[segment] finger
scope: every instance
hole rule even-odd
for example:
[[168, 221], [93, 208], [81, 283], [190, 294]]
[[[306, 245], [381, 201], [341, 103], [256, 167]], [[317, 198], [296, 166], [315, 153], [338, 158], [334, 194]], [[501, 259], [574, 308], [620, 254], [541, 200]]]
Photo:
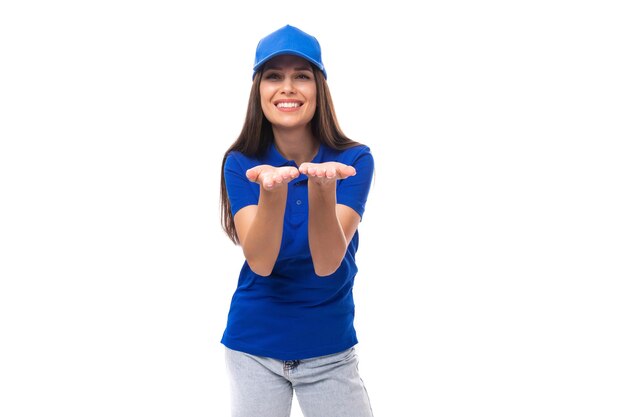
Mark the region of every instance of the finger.
[[342, 178], [345, 178], [356, 175], [356, 170], [355, 168], [351, 166], [345, 165], [339, 169], [339, 172]]
[[293, 167], [292, 168], [285, 170], [282, 173], [282, 177], [287, 180], [293, 179], [299, 176], [300, 172], [297, 168]]
[[250, 181], [255, 182], [258, 178], [260, 171], [257, 167], [249, 169], [246, 172], [246, 176]]
[[263, 179], [263, 187], [268, 190], [273, 188], [275, 184], [271, 177], [270, 177]]
[[299, 172], [305, 175], [309, 175], [308, 174], [310, 168], [310, 164], [308, 163], [302, 163], [298, 169]]

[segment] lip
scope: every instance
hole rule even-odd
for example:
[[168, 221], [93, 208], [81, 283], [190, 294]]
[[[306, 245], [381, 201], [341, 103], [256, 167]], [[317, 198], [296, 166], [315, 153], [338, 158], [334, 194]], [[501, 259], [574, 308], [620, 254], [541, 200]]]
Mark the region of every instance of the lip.
[[[303, 102], [299, 100], [287, 99], [280, 99], [282, 100], [277, 100], [273, 103], [277, 110], [283, 112], [292, 112], [297, 111], [301, 108], [304, 103]], [[282, 103], [295, 103], [299, 105], [295, 107], [280, 107], [278, 106]]]

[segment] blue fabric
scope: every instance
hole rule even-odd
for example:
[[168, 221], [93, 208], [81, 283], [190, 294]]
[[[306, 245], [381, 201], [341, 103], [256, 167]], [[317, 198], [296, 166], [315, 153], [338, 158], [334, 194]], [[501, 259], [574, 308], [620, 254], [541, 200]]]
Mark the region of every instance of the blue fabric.
[[[358, 247], [358, 230], [349, 244], [344, 258], [336, 273], [326, 277], [320, 277], [315, 274], [308, 243], [308, 203], [307, 176], [301, 175], [289, 183], [281, 246], [277, 261], [271, 274], [266, 277], [255, 274], [245, 261], [241, 270], [237, 288], [233, 296], [222, 343], [229, 348], [259, 356], [264, 356], [284, 360], [297, 360], [336, 353], [354, 346], [358, 342], [354, 326], [354, 304], [352, 290], [357, 269], [355, 258]], [[356, 168], [356, 175], [337, 182], [337, 203], [352, 207], [362, 218], [373, 175], [374, 163], [369, 147], [362, 145], [340, 151], [321, 145], [318, 153], [312, 162], [338, 161]], [[261, 158], [248, 157], [235, 151], [228, 155], [225, 165], [225, 180], [233, 214], [245, 206], [258, 204], [259, 185], [248, 180], [244, 174], [248, 169], [261, 164], [276, 166], [296, 166], [295, 162], [285, 159], [272, 145], [266, 154]]]
[[255, 63], [253, 69], [253, 76], [266, 62], [275, 57], [281, 55], [294, 55], [299, 56], [307, 60], [319, 68], [327, 79], [327, 74], [322, 62], [321, 47], [316, 38], [293, 26], [287, 25], [268, 35], [259, 41], [256, 51], [255, 58]]

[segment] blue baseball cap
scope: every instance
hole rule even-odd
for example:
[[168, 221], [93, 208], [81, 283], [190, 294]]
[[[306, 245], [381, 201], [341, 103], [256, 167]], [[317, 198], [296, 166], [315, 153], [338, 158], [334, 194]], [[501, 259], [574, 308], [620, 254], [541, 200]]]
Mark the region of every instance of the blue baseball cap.
[[285, 54], [298, 56], [307, 60], [321, 70], [325, 78], [327, 78], [326, 71], [322, 62], [320, 45], [316, 38], [293, 26], [287, 25], [282, 28], [268, 35], [259, 41], [256, 51], [255, 62], [253, 69], [253, 77], [259, 71], [263, 64], [274, 57]]

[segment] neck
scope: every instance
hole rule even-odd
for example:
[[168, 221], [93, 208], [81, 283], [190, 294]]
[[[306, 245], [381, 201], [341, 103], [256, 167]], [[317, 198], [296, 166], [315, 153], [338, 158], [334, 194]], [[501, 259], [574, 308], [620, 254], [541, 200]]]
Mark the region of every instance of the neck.
[[295, 161], [298, 166], [305, 162], [310, 162], [315, 156], [319, 149], [319, 141], [315, 139], [310, 129], [300, 129], [296, 131], [280, 129], [273, 129], [276, 149], [287, 159]]

